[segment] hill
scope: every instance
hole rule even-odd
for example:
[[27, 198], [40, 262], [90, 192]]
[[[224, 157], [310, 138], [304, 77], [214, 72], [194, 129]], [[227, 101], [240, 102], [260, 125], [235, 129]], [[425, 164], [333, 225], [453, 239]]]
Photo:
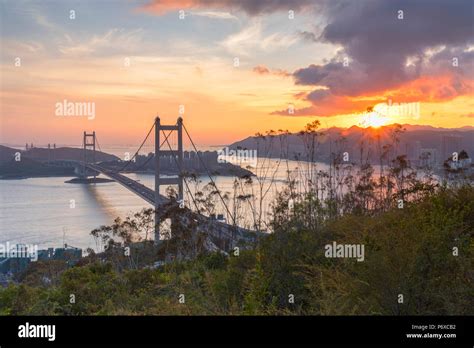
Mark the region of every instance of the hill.
[[[66, 160], [82, 161], [84, 157], [84, 153], [82, 148], [62, 147], [53, 149], [43, 148], [35, 148], [24, 151], [0, 145], [0, 162], [7, 162], [13, 159], [15, 153], [20, 152], [22, 158], [27, 158], [39, 161]], [[117, 156], [105, 153], [106, 152], [96, 151], [95, 155], [97, 161], [111, 161], [120, 159]], [[92, 151], [87, 149], [87, 156], [92, 156]]]
[[[361, 155], [360, 148], [364, 147], [363, 156], [374, 163], [378, 163], [380, 150], [384, 145], [393, 143], [394, 136], [398, 136], [398, 143], [393, 150], [398, 155], [406, 154], [409, 160], [417, 161], [424, 151], [432, 153], [432, 160], [439, 164], [455, 151], [465, 150], [472, 157], [474, 153], [474, 127], [464, 127], [456, 129], [436, 128], [429, 126], [399, 125], [395, 124], [378, 128], [353, 126], [349, 128], [342, 128], [334, 127], [321, 130], [316, 137], [317, 141], [313, 161], [329, 162], [332, 153], [348, 152], [352, 161], [359, 160]], [[256, 150], [259, 157], [283, 158], [305, 160], [311, 160], [307, 143], [301, 133], [287, 134], [261, 137], [252, 136], [231, 144], [229, 148], [234, 150], [241, 149]]]
[[35, 177], [64, 176], [74, 176], [74, 167], [63, 167], [49, 166], [43, 163], [33, 159], [29, 158], [24, 158], [20, 161], [11, 160], [7, 162], [3, 162], [0, 166], [0, 179], [13, 179]]
[[6, 146], [0, 145], [0, 163], [10, 161], [14, 158], [15, 153], [19, 151], [19, 150], [11, 148]]
[[[0, 145], [0, 178], [5, 179], [53, 176], [74, 176], [74, 167], [72, 164], [68, 165], [59, 161], [82, 161], [84, 157], [83, 149], [66, 147], [53, 149], [41, 148], [34, 148], [27, 151], [20, 150]], [[95, 156], [97, 161], [113, 161], [118, 160], [118, 157], [100, 151], [96, 151]], [[92, 151], [87, 149], [87, 154], [88, 158], [92, 158]], [[15, 160], [15, 153], [20, 153], [20, 161]]]

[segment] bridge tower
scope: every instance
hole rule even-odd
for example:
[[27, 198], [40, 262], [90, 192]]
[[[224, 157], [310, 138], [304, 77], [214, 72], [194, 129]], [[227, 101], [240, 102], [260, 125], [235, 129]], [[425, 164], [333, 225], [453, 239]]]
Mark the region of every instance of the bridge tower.
[[[155, 119], [155, 237], [155, 242], [160, 239], [160, 217], [158, 211], [160, 204], [160, 198], [159, 189], [161, 185], [178, 185], [178, 202], [183, 202], [183, 168], [183, 142], [182, 138], [183, 132], [183, 121], [181, 117], [178, 118], [176, 125], [162, 125], [158, 116]], [[178, 176], [170, 178], [160, 178], [160, 157], [168, 157], [166, 158], [174, 157], [178, 166]], [[178, 139], [177, 149], [163, 150], [161, 149], [160, 136], [160, 131], [176, 131]]]
[[[87, 176], [87, 169], [85, 165], [90, 162], [88, 162], [87, 150], [90, 149], [92, 150], [92, 163], [95, 163], [96, 143], [96, 135], [94, 130], [92, 133], [86, 133], [88, 132], [84, 131], [83, 138], [83, 153], [84, 171], [83, 173], [86, 178]], [[94, 179], [96, 178], [95, 171], [94, 173]]]

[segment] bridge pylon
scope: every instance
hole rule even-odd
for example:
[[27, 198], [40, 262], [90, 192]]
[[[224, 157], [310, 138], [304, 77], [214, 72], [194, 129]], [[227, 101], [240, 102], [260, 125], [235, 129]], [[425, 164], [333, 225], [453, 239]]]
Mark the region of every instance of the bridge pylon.
[[[92, 163], [96, 163], [96, 156], [95, 158], [96, 150], [96, 134], [94, 130], [92, 133], [88, 133], [84, 130], [83, 137], [83, 164], [84, 162], [83, 173], [84, 177], [87, 177], [87, 171], [86, 164], [90, 163], [87, 155], [88, 151], [86, 150], [92, 150]], [[96, 178], [96, 174], [94, 171], [94, 179]]]
[[[160, 226], [161, 222], [160, 215], [158, 211], [160, 207], [160, 194], [159, 189], [161, 185], [178, 185], [178, 202], [183, 202], [184, 197], [183, 182], [183, 141], [182, 137], [183, 133], [183, 121], [181, 117], [178, 118], [176, 125], [162, 125], [159, 117], [155, 117], [155, 199], [155, 244], [160, 240]], [[168, 158], [173, 157], [175, 158], [178, 168], [178, 176], [170, 178], [160, 178], [160, 159], [164, 157]], [[177, 149], [162, 150], [160, 140], [160, 132], [165, 131], [176, 131], [178, 140]]]

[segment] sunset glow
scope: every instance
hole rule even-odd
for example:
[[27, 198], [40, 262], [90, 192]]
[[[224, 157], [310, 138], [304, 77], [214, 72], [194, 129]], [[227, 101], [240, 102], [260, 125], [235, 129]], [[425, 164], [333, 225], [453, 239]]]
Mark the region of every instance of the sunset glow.
[[[290, 19], [286, 8], [272, 5], [253, 6], [237, 2], [171, 1], [154, 1], [141, 2], [117, 1], [113, 7], [104, 2], [94, 10], [85, 4], [50, 1], [41, 4], [33, 1], [28, 11], [22, 11], [22, 5], [11, 2], [2, 5], [1, 95], [1, 142], [8, 144], [22, 144], [26, 142], [74, 144], [81, 142], [77, 129], [97, 130], [106, 143], [136, 143], [149, 123], [159, 114], [168, 123], [176, 120], [180, 106], [184, 106], [184, 119], [201, 144], [224, 144], [273, 128], [296, 132], [316, 118], [326, 127], [380, 126], [396, 122], [454, 128], [473, 124], [474, 101], [472, 92], [474, 67], [472, 33], [460, 24], [460, 31], [452, 29], [458, 23], [438, 20], [427, 13], [418, 24], [423, 35], [411, 38], [401, 32], [404, 22], [393, 19], [394, 7], [384, 2], [369, 11], [379, 11], [379, 17], [365, 16], [366, 7], [362, 6], [360, 13], [331, 11], [331, 5], [320, 6], [304, 1], [294, 3], [295, 18]], [[97, 114], [94, 120], [79, 118], [59, 118], [54, 114], [55, 104], [65, 99], [76, 102], [95, 102]], [[398, 112], [390, 103], [403, 105], [418, 103], [417, 113]], [[427, 28], [437, 28], [435, 32], [457, 32], [457, 39], [437, 37]], [[371, 43], [363, 53], [354, 43], [363, 39]], [[344, 37], [336, 31], [347, 23], [354, 26]], [[390, 41], [383, 42], [371, 37], [376, 33], [390, 37]], [[374, 108], [379, 114], [363, 114], [367, 108]], [[69, 18], [70, 7], [75, 9], [75, 19]], [[372, 31], [363, 31], [364, 26], [378, 28]], [[315, 33], [317, 26], [325, 30]], [[180, 18], [180, 9], [186, 14]]]
[[372, 127], [377, 128], [381, 126], [387, 125], [391, 123], [389, 118], [388, 117], [384, 117], [374, 112], [362, 116], [360, 123], [360, 126], [365, 127]]

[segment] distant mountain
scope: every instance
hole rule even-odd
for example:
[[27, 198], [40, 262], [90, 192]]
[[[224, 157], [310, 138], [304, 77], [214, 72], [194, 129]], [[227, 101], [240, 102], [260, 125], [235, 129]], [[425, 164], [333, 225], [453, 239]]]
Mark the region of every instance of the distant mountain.
[[[35, 148], [24, 151], [3, 146], [0, 146], [0, 179], [10, 179], [36, 177], [57, 176], [75, 176], [76, 163], [72, 163], [68, 161], [84, 161], [84, 149], [66, 147], [53, 149], [43, 148]], [[199, 154], [201, 160], [198, 161], [195, 153], [184, 151], [183, 165], [186, 172], [199, 175], [207, 173], [208, 170], [215, 175], [250, 176], [254, 174], [240, 166], [229, 163], [220, 163], [218, 160], [218, 153], [215, 151], [206, 151]], [[123, 166], [123, 162], [116, 156], [98, 151], [95, 152], [95, 160], [102, 163], [105, 168], [112, 170], [120, 170]], [[154, 161], [149, 161], [150, 156], [140, 156], [128, 166], [127, 171], [131, 172], [135, 171], [140, 172], [154, 172], [155, 165]], [[177, 164], [168, 160], [162, 162], [161, 169], [165, 174], [174, 175], [178, 173], [178, 169]], [[93, 154], [91, 150], [87, 150], [87, 157], [90, 162]], [[15, 160], [15, 153], [20, 153], [20, 161]]]
[[[84, 150], [80, 148], [62, 147], [54, 149], [42, 148], [35, 148], [24, 151], [0, 145], [0, 162], [7, 162], [13, 160], [15, 153], [20, 152], [22, 157], [32, 159], [38, 161], [65, 160], [69, 160], [82, 161], [84, 157]], [[111, 161], [120, 159], [116, 156], [98, 151], [95, 154], [97, 161]], [[87, 150], [87, 155], [90, 159], [92, 155], [92, 150]]]
[[[391, 155], [400, 155], [405, 154], [411, 161], [418, 161], [423, 153], [430, 153], [430, 160], [439, 164], [452, 155], [453, 151], [459, 152], [464, 149], [470, 156], [474, 158], [474, 127], [467, 126], [461, 128], [451, 129], [420, 125], [400, 125], [395, 124], [374, 128], [363, 128], [356, 126], [345, 128], [334, 127], [321, 130], [321, 134], [317, 137], [319, 145], [315, 148], [313, 160], [317, 161], [330, 162], [331, 154], [348, 152], [352, 162], [359, 161], [361, 157], [368, 158], [374, 163], [378, 163], [382, 146], [389, 144], [394, 144]], [[301, 134], [294, 133], [286, 136], [280, 135], [264, 138], [252, 136], [229, 145], [230, 149], [236, 150], [241, 149], [256, 150], [259, 157], [283, 158], [305, 160], [311, 160], [308, 149], [308, 143]], [[398, 134], [399, 143], [393, 143], [393, 136], [396, 129], [400, 128], [404, 131]]]
[[22, 158], [22, 160], [20, 161], [11, 160], [0, 163], [0, 179], [15, 179], [33, 177], [65, 176], [70, 176], [74, 175], [74, 167], [59, 167], [49, 166], [39, 161], [29, 158]]
[[[74, 176], [74, 166], [55, 165], [56, 161], [83, 161], [84, 157], [84, 150], [79, 148], [72, 148], [66, 147], [53, 149], [43, 148], [35, 148], [25, 151], [0, 145], [0, 178], [4, 179], [11, 178], [41, 177], [46, 176]], [[119, 157], [98, 151], [96, 150], [95, 157], [98, 162], [118, 160]], [[90, 160], [92, 157], [92, 151], [87, 149], [87, 155]], [[15, 160], [15, 153], [20, 153], [20, 161]]]
[[470, 126], [466, 126], [452, 129], [453, 128], [441, 128], [425, 125], [417, 125], [403, 124], [402, 127], [406, 129], [408, 131], [421, 130], [442, 131], [442, 132], [447, 131], [453, 130], [462, 131], [474, 130], [474, 127]]
[[9, 161], [13, 159], [16, 152], [19, 150], [0, 145], [0, 163], [3, 162]]

